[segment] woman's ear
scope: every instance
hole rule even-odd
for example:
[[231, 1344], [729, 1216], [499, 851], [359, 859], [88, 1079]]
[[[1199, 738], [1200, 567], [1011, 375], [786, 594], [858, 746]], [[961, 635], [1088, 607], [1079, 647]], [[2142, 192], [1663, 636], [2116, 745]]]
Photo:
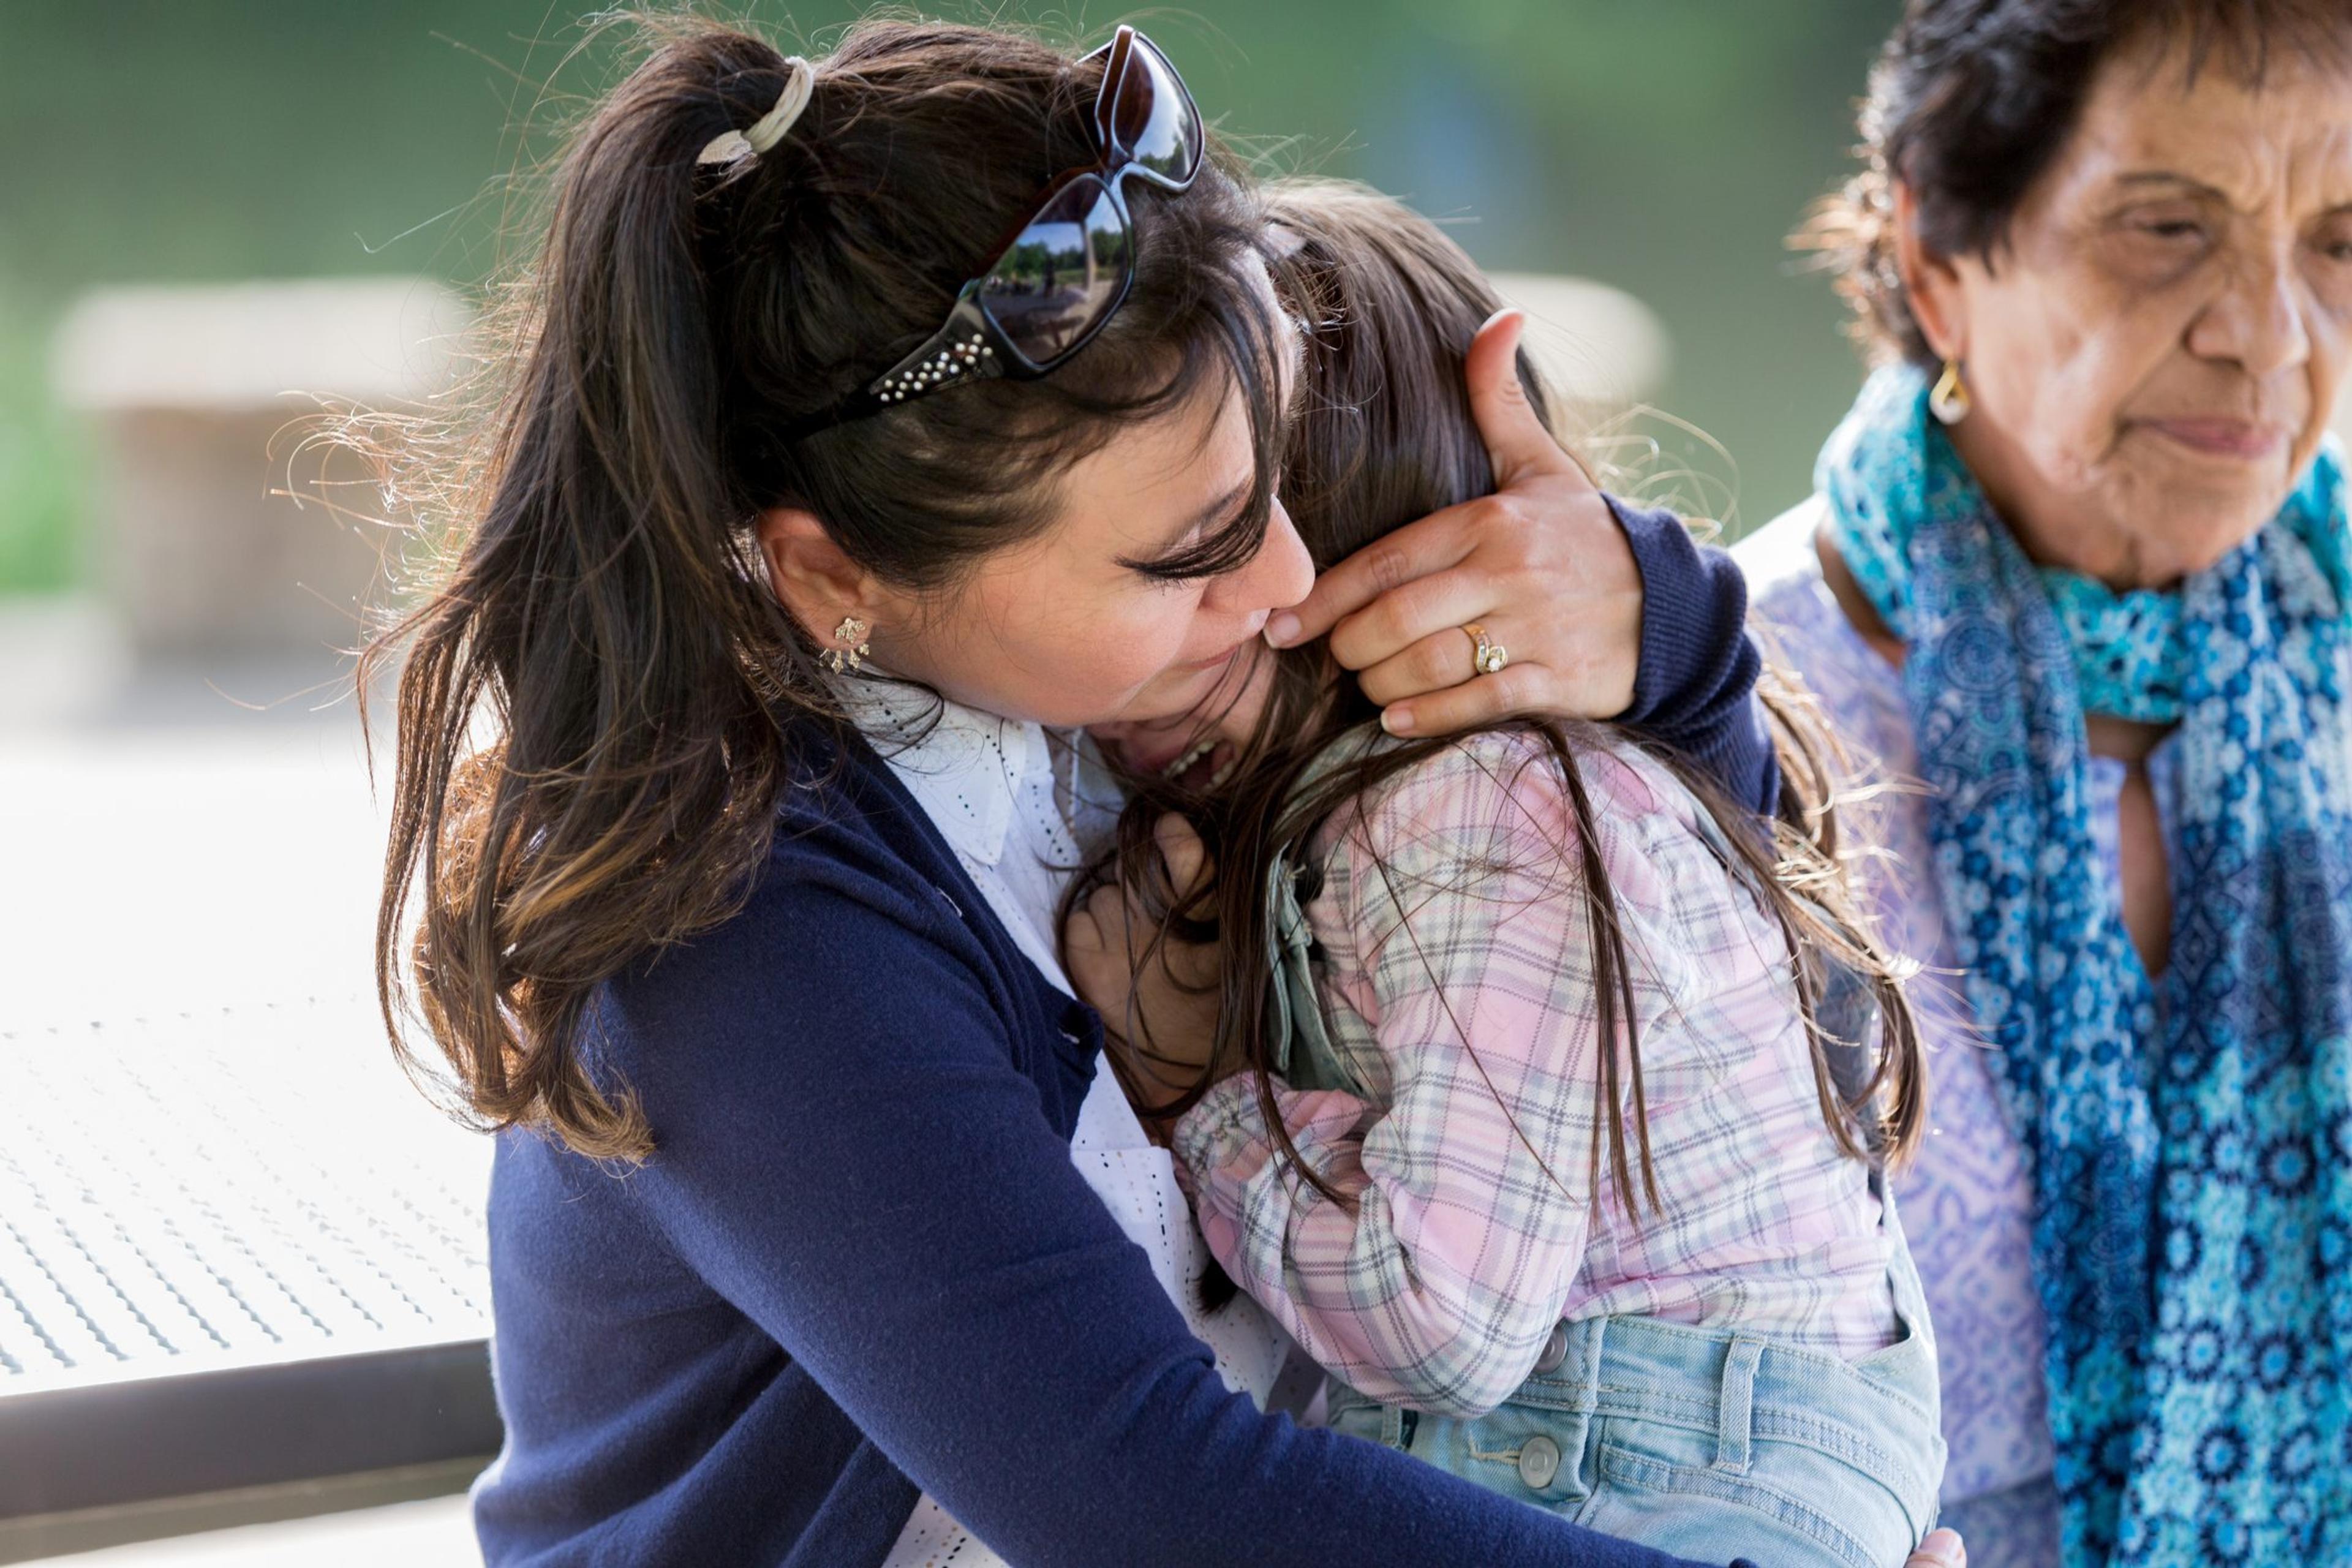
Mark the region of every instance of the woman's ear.
[[1959, 272], [1952, 261], [1930, 249], [1919, 236], [1916, 197], [1910, 187], [1897, 181], [1893, 186], [1895, 263], [1910, 310], [1930, 348], [1940, 359], [1965, 362], [1968, 357], [1968, 309]]
[[756, 532], [773, 594], [812, 638], [822, 647], [845, 616], [874, 621], [882, 595], [880, 583], [843, 552], [814, 513], [782, 506], [761, 512]]

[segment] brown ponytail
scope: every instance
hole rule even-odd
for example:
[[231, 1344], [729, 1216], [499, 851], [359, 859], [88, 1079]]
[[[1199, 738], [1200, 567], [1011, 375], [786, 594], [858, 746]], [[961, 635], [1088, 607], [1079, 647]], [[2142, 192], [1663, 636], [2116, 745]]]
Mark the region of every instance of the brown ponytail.
[[837, 723], [808, 643], [770, 594], [750, 531], [760, 509], [790, 502], [817, 514], [848, 556], [891, 583], [927, 589], [1047, 522], [1054, 474], [1115, 432], [1223, 381], [1239, 384], [1266, 460], [1280, 432], [1254, 195], [1223, 162], [1180, 196], [1137, 195], [1138, 276], [1126, 307], [1087, 352], [1045, 381], [967, 385], [795, 441], [779, 434], [892, 363], [938, 326], [959, 287], [1055, 174], [1093, 158], [1088, 124], [1099, 68], [1006, 31], [895, 22], [861, 24], [817, 67], [811, 102], [781, 144], [730, 164], [698, 164], [704, 145], [765, 115], [787, 83], [785, 58], [764, 40], [704, 22], [646, 22], [646, 57], [585, 119], [555, 174], [542, 247], [506, 292], [493, 363], [504, 364], [477, 454], [438, 484], [442, 551], [429, 595], [368, 653], [372, 666], [401, 658], [393, 827], [375, 942], [379, 994], [396, 1049], [410, 1060], [404, 1015], [412, 1007], [449, 1063], [466, 1111], [487, 1126], [541, 1125], [590, 1155], [643, 1158], [651, 1132], [625, 1085], [598, 1079], [578, 1037], [593, 988], [625, 967], [725, 920], [740, 905], [767, 851], [774, 806], [804, 727]]

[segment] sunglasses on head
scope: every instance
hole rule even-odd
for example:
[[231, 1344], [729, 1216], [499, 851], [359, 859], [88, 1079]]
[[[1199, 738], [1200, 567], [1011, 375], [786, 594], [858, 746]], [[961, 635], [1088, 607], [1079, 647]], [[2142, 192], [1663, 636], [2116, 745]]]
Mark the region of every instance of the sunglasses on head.
[[1048, 374], [1085, 347], [1113, 317], [1134, 284], [1134, 227], [1123, 188], [1130, 175], [1173, 193], [1188, 189], [1202, 166], [1204, 134], [1198, 110], [1177, 71], [1156, 45], [1131, 26], [1121, 25], [1113, 39], [1084, 58], [1106, 60], [1092, 121], [1099, 160], [1055, 179], [1030, 216], [979, 273], [962, 286], [944, 325], [925, 342], [860, 390], [793, 427], [794, 437], [863, 417], [943, 387], [994, 377], [1032, 379]]

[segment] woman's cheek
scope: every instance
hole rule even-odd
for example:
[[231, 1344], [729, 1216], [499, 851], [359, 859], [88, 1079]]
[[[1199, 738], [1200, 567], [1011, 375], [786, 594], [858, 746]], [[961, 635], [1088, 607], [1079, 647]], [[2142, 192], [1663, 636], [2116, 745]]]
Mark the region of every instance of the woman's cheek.
[[1198, 595], [1151, 585], [1139, 598], [1116, 607], [1094, 626], [1073, 668], [1091, 689], [1130, 695], [1142, 691], [1187, 658], [1187, 643], [1198, 605]]
[[2062, 494], [2081, 494], [2097, 488], [2119, 459], [2128, 464], [2131, 455], [2121, 448], [2126, 404], [2147, 371], [2125, 344], [2084, 338], [2067, 345], [2041, 367], [2023, 426], [2024, 445], [2045, 484]]

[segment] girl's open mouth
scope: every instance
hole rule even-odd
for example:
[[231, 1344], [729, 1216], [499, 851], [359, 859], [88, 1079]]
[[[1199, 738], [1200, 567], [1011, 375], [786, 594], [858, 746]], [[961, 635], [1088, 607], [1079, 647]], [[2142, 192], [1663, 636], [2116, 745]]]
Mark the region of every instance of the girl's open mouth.
[[1172, 725], [1157, 733], [1148, 729], [1125, 731], [1097, 730], [1094, 736], [1108, 761], [1133, 773], [1153, 774], [1194, 793], [1213, 789], [1228, 779], [1239, 756], [1240, 747], [1213, 729], [1200, 733]]
[[1222, 785], [1232, 774], [1239, 758], [1238, 749], [1232, 742], [1213, 733], [1204, 736], [1160, 770], [1160, 776], [1193, 793], [1211, 791]]

